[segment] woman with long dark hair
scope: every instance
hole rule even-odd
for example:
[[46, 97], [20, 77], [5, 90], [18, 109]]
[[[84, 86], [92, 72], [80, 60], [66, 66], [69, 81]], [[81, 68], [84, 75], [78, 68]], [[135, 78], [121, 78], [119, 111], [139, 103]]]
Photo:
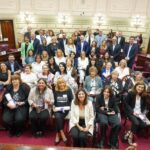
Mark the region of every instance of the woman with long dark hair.
[[144, 128], [147, 126], [149, 121], [146, 116], [147, 110], [147, 98], [145, 93], [146, 91], [146, 87], [144, 83], [145, 82], [137, 82], [134, 87], [132, 91], [129, 92], [126, 98], [125, 103], [126, 109], [125, 109], [127, 116], [132, 123], [131, 130], [130, 130], [125, 134], [124, 139], [127, 140], [130, 145], [136, 145], [136, 143], [133, 143], [133, 135], [139, 131], [139, 129]]
[[45, 129], [47, 120], [51, 116], [49, 115], [50, 107], [48, 107], [53, 105], [54, 99], [52, 90], [50, 90], [47, 86], [47, 81], [41, 78], [40, 78], [37, 83], [37, 86], [31, 89], [28, 99], [28, 100], [30, 107], [30, 112], [29, 117], [31, 122], [33, 135], [37, 137], [39, 136], [43, 136], [44, 134]]
[[116, 149], [117, 148], [118, 138], [119, 132], [121, 128], [121, 126], [119, 118], [117, 114], [118, 114], [118, 110], [116, 105], [115, 100], [113, 96], [113, 92], [110, 86], [105, 86], [102, 91], [100, 95], [97, 97], [96, 102], [96, 111], [97, 115], [100, 125], [101, 130], [101, 134], [98, 145], [97, 146], [98, 148], [102, 148], [104, 147], [104, 143], [106, 135], [107, 128], [109, 124], [112, 126], [109, 138], [109, 144], [112, 149]]
[[71, 109], [71, 114], [70, 123], [69, 121], [71, 135], [73, 139], [73, 146], [76, 147], [86, 147], [86, 141], [88, 134], [93, 135], [94, 121], [94, 114], [92, 102], [88, 101], [87, 99], [87, 95], [84, 89], [79, 89], [76, 94], [76, 98], [75, 101], [72, 102]]

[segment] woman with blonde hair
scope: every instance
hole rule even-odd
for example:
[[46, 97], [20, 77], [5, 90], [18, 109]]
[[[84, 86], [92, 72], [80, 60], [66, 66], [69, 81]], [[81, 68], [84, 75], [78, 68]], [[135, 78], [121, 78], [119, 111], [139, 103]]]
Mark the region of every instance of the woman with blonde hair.
[[47, 51], [45, 50], [43, 50], [42, 53], [41, 58], [42, 56], [42, 61], [45, 63], [47, 63], [49, 56]]
[[65, 59], [64, 54], [62, 50], [61, 49], [57, 49], [56, 54], [56, 56], [54, 58], [57, 65], [58, 65], [58, 67], [61, 62], [66, 63], [66, 57]]
[[62, 139], [65, 144], [67, 143], [67, 139], [64, 133], [63, 129], [64, 123], [64, 119], [67, 115], [69, 112], [72, 100], [73, 100], [73, 95], [72, 91], [67, 84], [64, 79], [64, 78], [61, 77], [57, 79], [57, 82], [55, 87], [54, 96], [54, 109], [53, 107], [54, 114], [56, 121], [56, 132], [57, 130], [55, 142], [56, 145], [59, 144], [60, 140]]
[[128, 67], [127, 68], [127, 63], [125, 59], [123, 59], [119, 62], [119, 66], [115, 68], [115, 72], [116, 70], [119, 74], [119, 78], [122, 80], [125, 76], [130, 75], [130, 71]]
[[68, 40], [68, 44], [65, 45], [65, 55], [68, 56], [69, 56], [71, 52], [77, 53], [76, 52], [76, 48], [74, 44], [74, 42], [72, 38], [69, 38]]

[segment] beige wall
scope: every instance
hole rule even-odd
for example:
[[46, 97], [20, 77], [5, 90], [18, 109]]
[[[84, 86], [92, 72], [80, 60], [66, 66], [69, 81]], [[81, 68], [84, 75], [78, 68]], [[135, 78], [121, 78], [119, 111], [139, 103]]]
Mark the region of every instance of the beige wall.
[[[86, 30], [86, 28], [90, 26], [93, 29], [98, 28], [93, 26], [92, 17], [93, 19], [94, 14], [99, 13], [105, 14], [107, 20], [106, 24], [99, 27], [105, 32], [103, 33], [107, 33], [111, 30], [115, 31], [121, 30], [128, 41], [129, 35], [136, 35], [137, 32], [142, 32], [144, 40], [143, 47], [147, 48], [148, 41], [150, 33], [150, 1], [148, 0], [133, 0], [123, 0], [125, 1], [119, 0], [79, 0], [43, 0], [45, 1], [39, 0], [0, 0], [0, 19], [13, 19], [14, 21], [15, 32], [16, 42], [21, 40], [22, 36], [21, 31], [27, 26], [19, 17], [19, 13], [22, 12], [29, 11], [33, 13], [34, 20], [31, 25], [34, 30], [42, 28], [45, 29], [52, 29], [56, 32], [63, 28], [65, 32], [69, 34], [78, 29], [82, 30]], [[146, 17], [145, 26], [137, 29], [130, 25], [132, 15], [136, 15], [137, 14], [142, 15]], [[72, 23], [68, 25], [62, 25], [58, 24], [57, 20], [57, 16], [59, 12], [64, 12], [70, 14], [72, 18]], [[81, 16], [82, 12], [85, 14]]]

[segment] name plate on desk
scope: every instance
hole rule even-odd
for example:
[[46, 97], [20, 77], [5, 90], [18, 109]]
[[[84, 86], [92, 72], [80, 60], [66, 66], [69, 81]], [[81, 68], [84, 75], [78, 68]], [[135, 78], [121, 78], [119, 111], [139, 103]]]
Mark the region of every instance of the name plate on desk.
[[0, 55], [6, 55], [6, 51], [2, 51], [1, 50]]

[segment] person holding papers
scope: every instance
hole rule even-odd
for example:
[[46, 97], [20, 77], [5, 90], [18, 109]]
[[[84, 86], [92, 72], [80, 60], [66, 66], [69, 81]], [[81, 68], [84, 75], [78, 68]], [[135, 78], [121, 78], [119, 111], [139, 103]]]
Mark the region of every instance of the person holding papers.
[[19, 75], [15, 74], [16, 75], [12, 75], [11, 80], [11, 84], [7, 86], [6, 90], [4, 94], [3, 103], [4, 108], [3, 115], [3, 120], [4, 126], [8, 129], [10, 137], [15, 135], [19, 137], [22, 133], [25, 122], [27, 120], [28, 112], [28, 102], [27, 100], [30, 88], [24, 83], [22, 83]]
[[87, 95], [84, 89], [79, 89], [76, 94], [76, 98], [72, 103], [71, 107], [71, 111], [70, 116], [71, 116], [69, 124], [70, 132], [73, 139], [73, 146], [76, 147], [86, 147], [86, 140], [89, 134], [91, 136], [93, 135], [94, 123], [94, 114], [92, 102], [87, 100]]
[[130, 145], [136, 145], [136, 143], [133, 143], [133, 134], [137, 133], [138, 132], [140, 128], [145, 128], [150, 123], [146, 116], [147, 110], [147, 98], [145, 94], [146, 90], [146, 86], [145, 86], [144, 82], [137, 82], [134, 87], [132, 91], [128, 93], [128, 94], [125, 101], [126, 111], [127, 116], [131, 122], [132, 123], [131, 130], [127, 132], [124, 136], [124, 140], [127, 140]]
[[30, 112], [29, 117], [31, 122], [33, 134], [36, 137], [40, 137], [44, 135], [44, 131], [46, 124], [47, 121], [49, 117], [49, 114], [51, 110], [51, 106], [53, 105], [54, 99], [52, 90], [48, 88], [46, 79], [40, 78], [37, 83], [37, 84], [38, 85], [31, 89], [31, 90], [29, 94], [28, 100], [30, 107]]
[[59, 144], [60, 140], [61, 138], [65, 144], [67, 143], [67, 139], [64, 133], [63, 128], [64, 123], [64, 119], [67, 115], [70, 109], [72, 98], [73, 100], [73, 95], [72, 90], [68, 87], [66, 82], [63, 77], [59, 77], [57, 80], [56, 87], [55, 85], [54, 98], [54, 109], [53, 107], [54, 114], [56, 121], [56, 128], [57, 132], [56, 135], [55, 144]]
[[90, 67], [89, 71], [90, 75], [88, 76], [86, 76], [84, 84], [84, 88], [87, 93], [88, 97], [88, 100], [94, 103], [95, 103], [96, 99], [95, 99], [97, 95], [98, 95], [100, 94], [103, 87], [102, 81], [101, 78], [97, 75], [97, 71], [98, 72], [96, 67]]

